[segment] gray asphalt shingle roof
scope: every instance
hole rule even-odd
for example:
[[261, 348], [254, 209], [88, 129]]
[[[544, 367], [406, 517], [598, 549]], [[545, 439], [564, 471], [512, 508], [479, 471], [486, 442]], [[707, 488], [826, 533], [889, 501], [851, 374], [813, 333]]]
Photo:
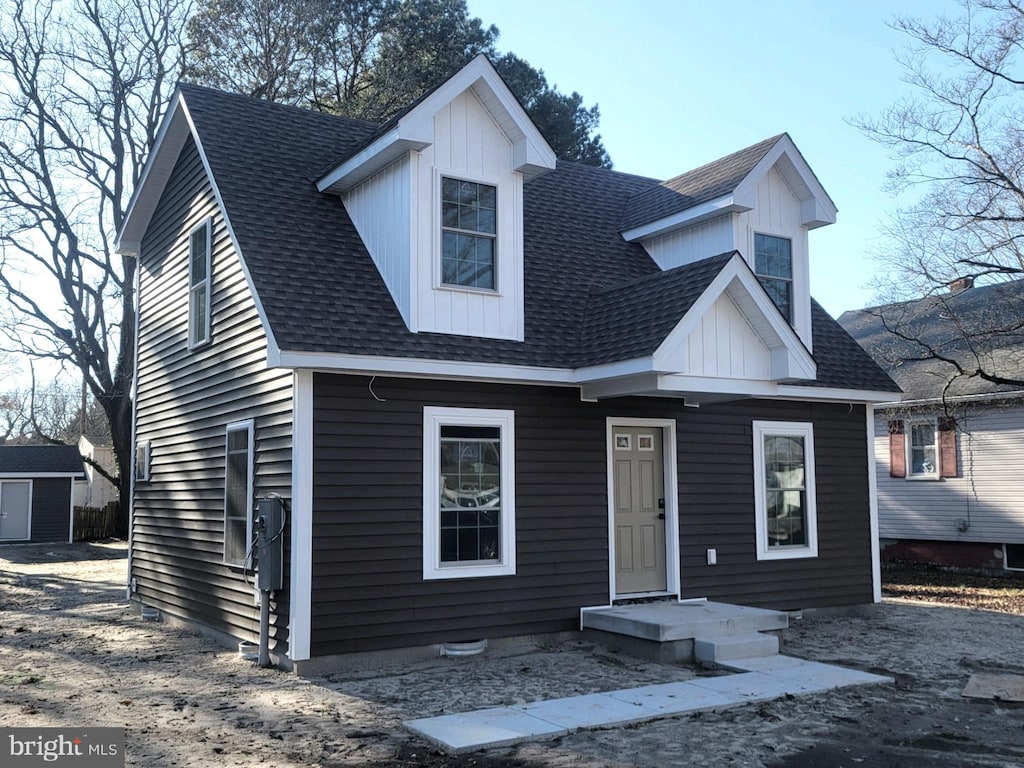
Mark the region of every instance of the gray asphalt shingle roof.
[[76, 446], [49, 445], [41, 446], [12, 446], [2, 445], [0, 449], [0, 473], [16, 474], [28, 477], [43, 474], [74, 474], [84, 476], [83, 460]]
[[630, 199], [624, 211], [619, 228], [623, 231], [671, 216], [732, 192], [785, 134], [779, 134], [746, 148], [655, 185]]
[[916, 400], [955, 396], [986, 394], [1020, 390], [1018, 385], [993, 383], [976, 376], [957, 376], [955, 366], [939, 357], [955, 360], [970, 371], [981, 363], [987, 371], [1009, 378], [1024, 379], [1024, 279], [971, 288], [957, 293], [942, 293], [916, 300], [845, 312], [838, 321], [903, 388], [908, 399]]
[[[524, 238], [525, 342], [409, 331], [338, 196], [316, 191], [315, 182], [329, 166], [377, 131], [375, 125], [183, 84], [182, 91], [243, 256], [279, 347], [290, 352], [325, 352], [569, 368], [650, 354], [657, 335], [672, 328], [724, 262], [713, 259], [663, 272], [640, 245], [626, 242], [619, 233], [624, 212], [638, 195], [659, 187], [658, 180], [560, 161], [555, 170], [526, 183], [524, 190]], [[873, 389], [878, 369], [868, 360], [868, 370], [840, 355], [844, 362], [833, 373], [818, 367], [830, 386]], [[624, 297], [648, 287], [651, 291], [639, 305]], [[827, 315], [819, 323], [836, 325]]]

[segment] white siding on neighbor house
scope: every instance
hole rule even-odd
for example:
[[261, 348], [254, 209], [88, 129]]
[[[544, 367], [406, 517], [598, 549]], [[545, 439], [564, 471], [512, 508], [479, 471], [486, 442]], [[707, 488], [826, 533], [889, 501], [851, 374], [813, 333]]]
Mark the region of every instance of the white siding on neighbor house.
[[[275, 490], [287, 499], [291, 497], [292, 372], [267, 369], [267, 342], [253, 297], [193, 143], [188, 140], [143, 240], [140, 257], [139, 328], [136, 421], [137, 440], [150, 442], [150, 480], [135, 483], [131, 575], [137, 582], [136, 598], [171, 615], [197, 621], [239, 638], [252, 639], [258, 625], [258, 609], [254, 606], [253, 590], [238, 569], [223, 565], [225, 473], [225, 429], [228, 423], [253, 418], [255, 425], [255, 497]], [[212, 304], [211, 343], [191, 350], [187, 348], [188, 234], [192, 227], [212, 215]], [[288, 614], [287, 595], [281, 594], [273, 616], [275, 642], [284, 639]]]
[[346, 193], [343, 198], [345, 207], [384, 280], [407, 326], [411, 326], [412, 314], [410, 292], [410, 199], [411, 189], [409, 156], [407, 155], [384, 169]]
[[737, 249], [732, 214], [727, 214], [698, 224], [688, 228], [671, 232], [643, 242], [643, 246], [663, 271]]
[[[467, 90], [443, 108], [434, 116], [434, 142], [418, 154], [412, 169], [412, 187], [417, 204], [413, 206], [414, 226], [412, 244], [412, 306], [413, 330], [518, 340], [524, 337], [523, 300], [523, 276], [522, 175], [513, 171], [513, 149], [511, 143], [473, 93]], [[442, 175], [497, 186], [498, 215], [497, 222], [495, 291], [469, 290], [440, 285], [440, 179]]]
[[752, 210], [736, 215], [736, 249], [740, 251], [752, 269], [756, 270], [754, 258], [754, 234], [760, 234], [788, 238], [792, 243], [793, 275], [793, 327], [810, 350], [812, 344], [811, 331], [808, 232], [801, 224], [801, 203], [777, 169], [773, 167], [757, 184], [756, 205]]
[[[1024, 543], [1024, 405], [1013, 406], [977, 405], [964, 417], [958, 417], [957, 442], [958, 476], [933, 480], [914, 480], [890, 477], [888, 421], [891, 417], [883, 413], [875, 414], [875, 448], [878, 470], [879, 531], [881, 538], [1003, 543]], [[958, 531], [961, 521], [970, 522], [967, 531]]]
[[689, 335], [686, 342], [687, 364], [686, 373], [690, 375], [752, 379], [771, 379], [771, 354], [727, 293], [723, 293], [701, 319], [699, 324]]

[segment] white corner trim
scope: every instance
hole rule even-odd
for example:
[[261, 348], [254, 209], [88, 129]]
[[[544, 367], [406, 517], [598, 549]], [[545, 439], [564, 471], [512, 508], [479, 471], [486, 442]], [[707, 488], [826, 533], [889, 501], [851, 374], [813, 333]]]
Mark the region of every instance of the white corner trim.
[[291, 537], [291, 557], [289, 587], [289, 657], [292, 662], [308, 660], [310, 656], [312, 611], [313, 461], [313, 372], [306, 370], [296, 370], [293, 377], [293, 400], [292, 490], [290, 529]]
[[875, 451], [875, 430], [874, 407], [870, 403], [865, 406], [866, 424], [867, 459], [869, 505], [870, 536], [873, 602], [880, 603], [882, 599], [881, 584], [879, 521], [879, 515], [877, 493], [877, 470]]

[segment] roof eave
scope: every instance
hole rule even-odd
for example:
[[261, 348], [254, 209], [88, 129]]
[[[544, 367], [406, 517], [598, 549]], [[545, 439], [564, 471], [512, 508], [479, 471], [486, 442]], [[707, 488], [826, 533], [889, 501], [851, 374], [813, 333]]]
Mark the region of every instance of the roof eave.
[[669, 216], [622, 231], [622, 237], [629, 242], [639, 242], [730, 213], [739, 213], [751, 210], [753, 205], [737, 201], [733, 193], [730, 193]]
[[173, 170], [181, 149], [192, 130], [191, 122], [188, 117], [182, 93], [178, 88], [172, 97], [171, 104], [158, 129], [154, 143], [129, 203], [122, 226], [115, 239], [115, 252], [122, 255], [138, 256], [141, 245], [141, 241]]

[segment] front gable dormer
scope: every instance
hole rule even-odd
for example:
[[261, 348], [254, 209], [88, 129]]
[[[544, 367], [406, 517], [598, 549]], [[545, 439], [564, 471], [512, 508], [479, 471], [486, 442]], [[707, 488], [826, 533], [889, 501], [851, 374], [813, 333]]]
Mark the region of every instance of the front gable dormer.
[[458, 73], [372, 135], [363, 145], [317, 182], [319, 191], [338, 193], [410, 330], [522, 341], [524, 337], [523, 254], [523, 181], [555, 168], [555, 155], [486, 58], [480, 55]]
[[788, 135], [782, 134], [657, 185], [632, 199], [623, 216], [622, 235], [627, 241], [640, 243], [663, 270], [698, 261], [718, 253], [739, 250], [805, 345], [812, 349], [808, 233], [812, 229], [836, 222], [836, 207]]
[[[815, 361], [792, 327], [787, 323], [741, 255], [735, 251], [661, 272], [593, 297], [588, 310], [588, 328], [580, 346], [584, 358], [576, 373], [585, 398], [637, 395], [683, 396], [694, 403], [714, 401], [724, 396], [776, 395], [780, 383], [814, 379], [818, 373]], [[647, 298], [650, 307], [637, 315], [639, 297]]]

